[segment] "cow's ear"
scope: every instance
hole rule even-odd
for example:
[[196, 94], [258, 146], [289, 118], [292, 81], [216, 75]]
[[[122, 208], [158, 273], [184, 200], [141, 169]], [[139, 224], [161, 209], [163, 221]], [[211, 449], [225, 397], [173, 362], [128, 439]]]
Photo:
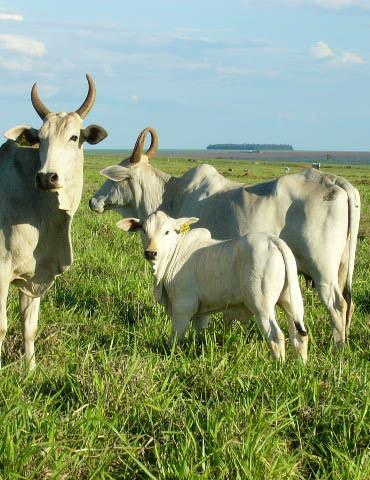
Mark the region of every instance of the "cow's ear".
[[86, 141], [90, 144], [96, 144], [100, 142], [105, 139], [108, 135], [107, 131], [102, 127], [98, 125], [91, 125], [82, 130], [81, 128], [80, 135], [80, 144]]
[[130, 177], [130, 172], [128, 168], [127, 167], [123, 167], [119, 165], [114, 165], [105, 168], [99, 172], [101, 175], [106, 177], [113, 181], [118, 182], [119, 182]]
[[31, 146], [39, 143], [39, 135], [37, 130], [33, 128], [28, 125], [21, 125], [10, 129], [5, 132], [4, 135], [7, 139], [13, 140], [18, 143], [25, 145], [29, 144]]
[[121, 220], [120, 221], [116, 223], [117, 227], [125, 231], [134, 232], [141, 231], [142, 229], [142, 224], [139, 219], [135, 218], [129, 218]]

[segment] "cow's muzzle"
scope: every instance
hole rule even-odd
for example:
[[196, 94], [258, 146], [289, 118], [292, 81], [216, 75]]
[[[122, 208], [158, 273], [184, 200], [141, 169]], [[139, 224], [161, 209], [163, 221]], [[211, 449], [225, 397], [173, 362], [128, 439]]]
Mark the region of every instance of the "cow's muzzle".
[[104, 211], [104, 206], [103, 202], [99, 202], [95, 197], [91, 197], [89, 201], [89, 206], [91, 210], [97, 213], [103, 213]]
[[36, 174], [36, 185], [39, 189], [47, 191], [53, 191], [58, 189], [62, 187], [60, 183], [58, 174], [54, 172], [42, 173], [40, 173], [40, 172]]
[[146, 259], [151, 261], [155, 260], [157, 256], [157, 252], [156, 251], [146, 250], [145, 250], [144, 254]]

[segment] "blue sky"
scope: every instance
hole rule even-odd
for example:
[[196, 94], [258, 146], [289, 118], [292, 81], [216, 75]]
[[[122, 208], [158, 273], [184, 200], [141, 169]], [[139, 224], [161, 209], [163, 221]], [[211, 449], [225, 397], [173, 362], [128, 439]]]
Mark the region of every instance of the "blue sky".
[[26, 122], [38, 128], [40, 122], [31, 105], [29, 98], [32, 83], [38, 79], [40, 95], [53, 111], [69, 111], [78, 107], [86, 92], [85, 72], [92, 73], [97, 85], [97, 102], [86, 123], [99, 123], [109, 131], [109, 138], [100, 146], [107, 148], [132, 148], [139, 130], [149, 125], [158, 129], [161, 148], [201, 148], [210, 143], [229, 142], [264, 142], [291, 143], [297, 149], [352, 150], [370, 150], [370, 0], [143, 0], [139, 2], [111, 0], [103, 2], [65, 0], [60, 2], [0, 0], [0, 67], [1, 131]]

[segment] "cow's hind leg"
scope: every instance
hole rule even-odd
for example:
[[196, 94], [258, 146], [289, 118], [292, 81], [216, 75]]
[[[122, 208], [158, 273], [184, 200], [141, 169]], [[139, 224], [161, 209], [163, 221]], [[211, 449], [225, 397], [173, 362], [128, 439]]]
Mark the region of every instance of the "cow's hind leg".
[[263, 334], [267, 340], [269, 344], [272, 354], [275, 359], [279, 361], [285, 361], [285, 342], [284, 335], [279, 326], [276, 320], [275, 313], [274, 309], [270, 310], [266, 310], [262, 308], [257, 307], [254, 311], [260, 328]]
[[1, 366], [1, 362], [2, 346], [7, 330], [7, 313], [6, 309], [7, 303], [7, 299], [9, 287], [9, 282], [2, 282], [0, 285], [0, 368]]
[[346, 337], [346, 317], [347, 303], [343, 296], [338, 284], [315, 281], [316, 287], [320, 296], [328, 311], [331, 317], [333, 328], [333, 337], [335, 345], [340, 346], [344, 344]]
[[279, 299], [279, 304], [283, 309], [287, 315], [290, 339], [298, 357], [302, 359], [303, 363], [307, 363], [308, 349], [308, 335], [303, 322], [303, 307], [296, 312], [297, 308], [295, 309], [291, 302], [289, 291], [285, 289]]
[[34, 342], [37, 331], [38, 325], [39, 308], [40, 304], [40, 298], [32, 298], [20, 291], [19, 295], [20, 299], [20, 311], [23, 324], [23, 331], [25, 356], [26, 363], [31, 371], [36, 367], [34, 349]]
[[348, 259], [345, 255], [341, 262], [339, 269], [339, 285], [347, 305], [346, 316], [346, 339], [348, 339], [350, 329], [353, 315], [355, 309], [355, 305], [353, 301], [351, 288], [347, 285], [348, 265]]

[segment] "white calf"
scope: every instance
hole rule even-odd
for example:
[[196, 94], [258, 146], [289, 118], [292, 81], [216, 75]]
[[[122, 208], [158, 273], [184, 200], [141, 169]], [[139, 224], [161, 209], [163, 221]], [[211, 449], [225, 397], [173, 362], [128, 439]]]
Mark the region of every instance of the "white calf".
[[246, 235], [237, 239], [222, 241], [212, 239], [209, 230], [198, 228], [189, 231], [189, 225], [198, 221], [197, 217], [174, 219], [159, 211], [149, 216], [143, 224], [137, 219], [131, 218], [120, 221], [117, 225], [125, 231], [141, 231], [143, 235], [145, 257], [152, 262], [156, 281], [155, 294], [157, 301], [164, 305], [173, 322], [172, 341], [183, 338], [192, 318], [196, 328], [200, 329], [205, 314], [234, 308], [243, 309], [245, 318], [256, 315], [260, 328], [269, 343], [273, 356], [278, 360], [285, 360], [284, 335], [278, 325], [275, 314], [275, 305], [279, 304], [285, 311], [288, 318], [290, 335], [294, 348], [305, 363], [307, 359], [307, 350], [308, 338], [303, 319], [304, 312], [294, 256], [285, 242], [275, 236], [263, 233], [255, 233]]

